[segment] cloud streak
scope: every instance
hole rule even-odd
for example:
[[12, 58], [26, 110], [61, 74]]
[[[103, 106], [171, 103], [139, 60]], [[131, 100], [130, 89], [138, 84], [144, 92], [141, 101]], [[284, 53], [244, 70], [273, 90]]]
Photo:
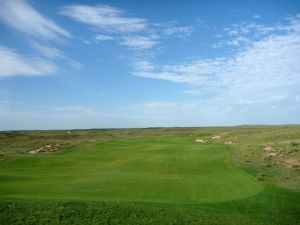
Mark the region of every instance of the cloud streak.
[[285, 25], [280, 25], [280, 29], [286, 32], [271, 32], [266, 36], [258, 40], [250, 39], [251, 43], [245, 48], [235, 53], [229, 57], [221, 58], [203, 58], [189, 62], [173, 65], [155, 65], [143, 62], [143, 65], [153, 65], [151, 66], [136, 66], [133, 75], [140, 77], [165, 80], [177, 83], [182, 83], [190, 85], [193, 89], [185, 92], [189, 94], [205, 95], [206, 89], [211, 92], [210, 98], [216, 101], [225, 103], [228, 105], [233, 104], [254, 105], [262, 100], [266, 104], [274, 104], [285, 102], [285, 104], [297, 104], [295, 96], [299, 96], [300, 76], [300, 32], [299, 30], [300, 20], [298, 16]]
[[31, 41], [33, 42], [30, 42], [31, 46], [35, 49], [41, 54], [45, 57], [51, 60], [59, 60], [67, 62], [69, 65], [76, 69], [79, 69], [83, 66], [77, 61], [72, 59], [67, 56], [66, 56], [64, 52], [54, 47], [52, 47], [35, 42]]
[[27, 76], [38, 76], [52, 74], [57, 70], [56, 66], [42, 59], [29, 56], [22, 55], [18, 53], [14, 50], [1, 46], [0, 47], [0, 78], [9, 77], [18, 75]]
[[113, 40], [134, 50], [141, 50], [150, 49], [159, 44], [161, 39], [164, 38], [174, 37], [183, 38], [191, 35], [195, 28], [194, 26], [177, 26], [175, 21], [163, 23], [152, 23], [146, 19], [142, 18], [130, 17], [126, 15], [127, 13], [125, 10], [107, 5], [102, 4], [94, 5], [73, 4], [61, 7], [59, 11], [59, 14], [66, 16], [78, 22], [89, 25], [95, 32], [102, 32], [94, 38], [98, 41], [104, 41]]
[[19, 32], [23, 33], [32, 37], [45, 40], [54, 39], [58, 39], [62, 37], [69, 37], [71, 36], [69, 32], [56, 24], [55, 22], [47, 18], [42, 15], [30, 5], [26, 1], [20, 0], [2, 0], [0, 3], [0, 20], [5, 24]]
[[158, 37], [156, 36], [145, 36], [136, 35], [132, 36], [126, 36], [122, 38], [121, 44], [133, 49], [138, 50], [150, 49], [151, 48], [158, 44], [158, 40], [157, 42]]
[[139, 18], [128, 17], [124, 15], [126, 13], [118, 8], [117, 8], [106, 5], [101, 5], [99, 4], [95, 6], [82, 5], [76, 4], [78, 5], [70, 5], [62, 7], [59, 11], [60, 14], [67, 16], [71, 18], [76, 21], [87, 24], [99, 29], [114, 33], [115, 32], [121, 33], [125, 33], [136, 32], [144, 30], [147, 26], [147, 22], [145, 19]]
[[70, 38], [71, 34], [53, 21], [44, 16], [24, 0], [4, 0], [0, 2], [0, 21], [2, 22], [19, 33], [23, 34], [26, 38], [25, 40], [30, 47], [36, 50], [37, 56], [25, 56], [18, 53], [14, 50], [5, 47], [1, 47], [2, 56], [0, 61], [1, 77], [8, 77], [20, 75], [27, 76], [35, 76], [40, 75], [53, 74], [57, 69], [54, 63], [62, 60], [78, 70], [81, 66], [80, 63], [66, 56], [66, 54], [61, 50], [52, 46], [52, 41], [56, 41], [60, 42], [66, 38]]
[[107, 41], [114, 40], [114, 37], [107, 35], [99, 34], [96, 36], [96, 40], [99, 41]]

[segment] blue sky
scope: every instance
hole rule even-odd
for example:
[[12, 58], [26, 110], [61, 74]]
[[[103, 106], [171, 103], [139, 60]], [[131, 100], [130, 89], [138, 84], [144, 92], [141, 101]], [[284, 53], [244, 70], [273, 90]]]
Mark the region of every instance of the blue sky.
[[217, 126], [247, 124], [277, 124], [300, 123], [300, 0], [257, 1], [125, 1], [118, 0], [106, 1], [91, 1], [1, 0], [0, 5], [0, 130], [23, 129], [51, 129], [180, 126]]

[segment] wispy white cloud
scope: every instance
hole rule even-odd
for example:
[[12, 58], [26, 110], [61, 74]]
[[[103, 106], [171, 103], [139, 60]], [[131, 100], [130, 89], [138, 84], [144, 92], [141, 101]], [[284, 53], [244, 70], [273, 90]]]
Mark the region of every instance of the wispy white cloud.
[[276, 104], [279, 102], [289, 104], [296, 104], [295, 96], [299, 96], [300, 76], [300, 33], [297, 26], [300, 25], [300, 21], [297, 16], [286, 25], [281, 25], [281, 29], [287, 31], [284, 33], [272, 32], [258, 40], [254, 39], [249, 39], [250, 44], [245, 48], [235, 53], [229, 57], [221, 58], [213, 58], [201, 59], [175, 65], [157, 65], [150, 67], [142, 67], [137, 65], [133, 74], [140, 77], [167, 80], [172, 82], [190, 84], [192, 88], [186, 93], [194, 95], [205, 95], [207, 88], [211, 93], [210, 97], [215, 102], [223, 102], [227, 105], [237, 104], [248, 105], [254, 105], [262, 100], [264, 104]]
[[143, 60], [138, 60], [140, 61], [135, 61], [134, 64], [134, 68], [139, 71], [148, 71], [153, 70], [157, 67], [155, 65], [147, 61]]
[[[66, 55], [63, 51], [52, 45], [52, 41], [57, 41], [61, 42], [64, 38], [70, 38], [71, 34], [53, 21], [47, 18], [39, 12], [26, 1], [24, 0], [4, 0], [0, 2], [0, 21], [20, 33], [21, 33], [27, 37], [23, 40], [38, 52], [37, 56], [26, 56], [18, 54], [16, 51], [4, 47], [0, 50], [4, 53], [1, 57], [1, 71], [2, 77], [7, 76], [22, 75], [31, 76], [51, 74], [57, 70], [57, 66], [55, 65], [55, 61], [64, 61], [73, 67], [77, 69], [81, 67], [80, 63], [66, 56]], [[8, 62], [5, 66], [4, 62]]]
[[96, 41], [110, 41], [114, 40], [120, 44], [128, 47], [134, 50], [144, 50], [153, 48], [154, 46], [158, 44], [158, 35], [149, 34], [148, 29], [151, 26], [146, 19], [141, 18], [129, 17], [125, 15], [126, 11], [118, 8], [107, 5], [101, 5], [99, 4], [94, 6], [84, 5], [70, 5], [62, 7], [59, 12], [61, 14], [69, 17], [76, 21], [86, 24], [90, 25], [96, 32], [100, 32], [102, 33], [95, 36]]
[[30, 45], [37, 50], [45, 57], [51, 59], [65, 59], [66, 57], [64, 53], [60, 50], [56, 48], [47, 46], [31, 40]]
[[134, 49], [144, 50], [145, 49], [149, 49], [158, 44], [158, 37], [156, 36], [144, 36], [136, 35], [133, 35], [129, 36], [124, 36], [122, 39], [121, 44], [131, 48]]
[[253, 14], [253, 19], [260, 19], [262, 17], [260, 15], [256, 14], [254, 16]]
[[61, 60], [66, 62], [71, 66], [77, 69], [79, 69], [82, 67], [81, 63], [66, 56], [64, 52], [54, 47], [46, 46], [48, 45], [41, 44], [37, 42], [31, 41], [30, 43], [33, 48], [34, 48], [45, 57], [52, 60]]
[[299, 34], [300, 30], [300, 24], [299, 22], [300, 18], [300, 14], [299, 12], [296, 16], [292, 17], [291, 16], [286, 19], [289, 21], [289, 25], [287, 26], [285, 26], [281, 25], [280, 28], [282, 30], [293, 32], [298, 32]]
[[269, 26], [252, 22], [251, 23], [245, 22], [240, 22], [242, 23], [237, 23], [232, 25], [231, 27], [227, 28], [224, 29], [227, 34], [231, 36], [237, 36], [245, 34], [249, 34], [260, 35], [268, 34], [277, 30], [281, 30], [281, 26], [277, 25], [273, 26]]
[[258, 41], [262, 39], [271, 35], [275, 35], [282, 34], [288, 32], [294, 32], [298, 29], [299, 31], [300, 29], [298, 21], [300, 17], [300, 14], [293, 17], [287, 18], [288, 24], [276, 23], [278, 24], [270, 25], [260, 24], [256, 22], [241, 22], [233, 24], [229, 27], [225, 27], [222, 34], [218, 34], [217, 37], [222, 37], [222, 40], [218, 42], [213, 44], [213, 48], [220, 48], [228, 45], [231, 46], [235, 46], [240, 48], [245, 47], [252, 44], [254, 41]]
[[196, 29], [197, 28], [193, 25], [183, 26], [178, 26], [176, 23], [176, 21], [168, 21], [170, 22], [158, 23], [153, 24], [151, 25], [158, 28], [158, 32], [162, 34], [161, 35], [166, 37], [171, 36], [182, 38], [190, 36]]
[[128, 17], [124, 15], [126, 12], [118, 8], [113, 7], [106, 5], [101, 5], [99, 4], [95, 6], [81, 5], [70, 5], [62, 7], [59, 12], [63, 15], [67, 16], [75, 20], [95, 27], [108, 32], [122, 32], [126, 33], [131, 32], [137, 32], [143, 30], [147, 27], [147, 22], [145, 19], [139, 18]]
[[72, 4], [74, 5], [68, 5], [60, 8], [59, 14], [67, 16], [76, 21], [89, 25], [94, 32], [101, 32], [101, 34], [96, 35], [96, 41], [104, 41], [113, 40], [134, 50], [141, 50], [150, 49], [157, 45], [163, 37], [176, 37], [183, 38], [189, 36], [194, 32], [195, 28], [194, 26], [178, 26], [175, 21], [160, 23], [152, 23], [146, 19], [127, 16], [128, 13], [125, 10], [107, 5], [101, 4], [93, 5]]
[[237, 36], [239, 37], [236, 37], [232, 39], [225, 42], [227, 44], [233, 46], [238, 46], [250, 44], [252, 43], [252, 40], [249, 38], [241, 36]]
[[43, 75], [52, 74], [57, 70], [56, 66], [40, 58], [36, 58], [34, 57], [22, 55], [18, 53], [14, 50], [1, 46], [0, 47], [0, 78], [9, 77], [18, 75], [27, 76], [38, 76]]
[[163, 30], [163, 34], [166, 35], [171, 36], [169, 35], [174, 35], [174, 34], [178, 36], [183, 37], [191, 35], [194, 30], [194, 27], [190, 26], [184, 26], [182, 27], [173, 27], [165, 28], [167, 29]]
[[82, 39], [82, 42], [87, 45], [91, 44], [91, 41], [86, 39]]
[[99, 34], [96, 36], [96, 40], [99, 41], [105, 41], [114, 40], [114, 37], [107, 35]]
[[185, 83], [195, 85], [207, 84], [210, 83], [210, 85], [216, 85], [212, 79], [214, 74], [215, 76], [222, 68], [225, 63], [225, 58], [217, 58], [215, 59], [205, 59], [194, 62], [182, 64], [174, 65], [155, 66], [156, 70], [143, 68], [145, 69], [139, 68], [135, 68], [134, 75], [136, 76], [150, 78], [169, 80], [173, 82], [180, 83]]
[[46, 40], [51, 39], [57, 39], [63, 37], [69, 37], [71, 36], [69, 32], [58, 25], [53, 21], [45, 17], [41, 14], [24, 0], [2, 0], [0, 3], [0, 20], [7, 25], [12, 28], [16, 30], [32, 37]]

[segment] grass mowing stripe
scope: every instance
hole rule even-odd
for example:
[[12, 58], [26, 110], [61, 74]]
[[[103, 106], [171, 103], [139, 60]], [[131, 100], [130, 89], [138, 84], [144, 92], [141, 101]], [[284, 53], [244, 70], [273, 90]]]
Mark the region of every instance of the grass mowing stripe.
[[0, 164], [1, 185], [0, 190], [0, 198], [7, 199], [13, 198], [32, 199], [79, 199], [96, 200], [161, 202], [190, 203], [219, 202], [242, 198], [256, 194], [264, 189], [262, 185], [256, 181], [254, 177], [230, 165], [229, 157], [230, 153], [225, 145], [220, 144], [194, 143], [189, 137], [161, 137], [138, 140], [112, 141], [82, 148], [78, 150], [50, 156], [45, 155], [19, 158]]

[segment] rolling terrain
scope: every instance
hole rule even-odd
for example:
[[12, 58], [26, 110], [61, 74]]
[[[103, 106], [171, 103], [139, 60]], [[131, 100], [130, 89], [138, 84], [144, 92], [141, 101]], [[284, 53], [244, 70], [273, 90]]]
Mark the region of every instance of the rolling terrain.
[[130, 129], [118, 130], [54, 131], [0, 132], [1, 161], [0, 166], [0, 224], [298, 224], [300, 217], [300, 180], [299, 176], [300, 126], [242, 126], [240, 127], [214, 128]]

